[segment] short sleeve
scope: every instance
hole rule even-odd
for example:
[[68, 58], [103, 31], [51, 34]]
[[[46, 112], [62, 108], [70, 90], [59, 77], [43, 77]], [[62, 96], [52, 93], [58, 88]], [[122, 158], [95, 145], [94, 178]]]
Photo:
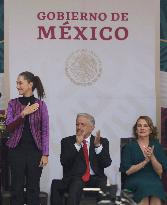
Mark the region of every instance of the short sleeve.
[[126, 172], [132, 165], [132, 156], [131, 152], [132, 153], [130, 144], [125, 145], [123, 148], [122, 146], [121, 153], [121, 160], [120, 167], [119, 171], [122, 172]]

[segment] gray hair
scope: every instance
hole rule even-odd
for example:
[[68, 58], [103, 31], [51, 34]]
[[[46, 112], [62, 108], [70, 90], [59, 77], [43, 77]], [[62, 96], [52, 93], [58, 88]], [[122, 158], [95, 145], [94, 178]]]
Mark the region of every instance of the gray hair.
[[90, 123], [94, 126], [95, 124], [95, 120], [93, 116], [87, 113], [79, 113], [78, 115], [77, 113], [77, 118], [75, 119], [78, 119], [80, 117], [84, 117], [88, 119], [89, 119]]

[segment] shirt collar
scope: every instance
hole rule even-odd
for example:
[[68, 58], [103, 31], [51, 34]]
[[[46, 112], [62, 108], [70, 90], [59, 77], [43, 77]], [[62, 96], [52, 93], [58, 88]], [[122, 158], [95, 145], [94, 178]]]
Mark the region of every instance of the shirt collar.
[[86, 139], [84, 139], [88, 145], [89, 143], [90, 145], [90, 140], [91, 136], [90, 134]]

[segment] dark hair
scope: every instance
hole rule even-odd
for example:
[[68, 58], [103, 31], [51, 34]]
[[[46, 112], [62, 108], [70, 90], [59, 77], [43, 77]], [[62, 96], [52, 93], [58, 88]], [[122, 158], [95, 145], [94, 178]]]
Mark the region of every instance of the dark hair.
[[152, 119], [148, 116], [140, 116], [137, 120], [134, 126], [133, 127], [133, 133], [136, 138], [138, 138], [138, 136], [136, 132], [137, 128], [137, 124], [140, 119], [141, 119], [145, 120], [148, 125], [150, 128], [151, 132], [149, 136], [151, 138], [157, 138], [158, 130], [157, 132], [157, 127], [153, 125]]
[[33, 84], [32, 90], [33, 92], [36, 88], [37, 90], [37, 94], [40, 99], [44, 98], [45, 96], [45, 92], [41, 81], [39, 77], [34, 75], [34, 74], [28, 71], [26, 71], [21, 73], [20, 72], [19, 76], [23, 76], [25, 80], [26, 79], [29, 83], [32, 82]]

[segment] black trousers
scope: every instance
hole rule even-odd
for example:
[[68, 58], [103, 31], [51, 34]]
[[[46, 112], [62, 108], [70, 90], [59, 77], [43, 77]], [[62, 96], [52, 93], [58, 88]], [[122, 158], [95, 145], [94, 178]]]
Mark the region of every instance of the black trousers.
[[[11, 172], [11, 191], [12, 195], [11, 200], [11, 205], [24, 205], [25, 198], [26, 197], [27, 205], [40, 205], [39, 200], [40, 184], [40, 179], [42, 171], [42, 169], [39, 165], [41, 158], [42, 154], [33, 143], [25, 146], [19, 145], [14, 149], [9, 149], [9, 161]], [[26, 183], [26, 196], [25, 196], [24, 195], [25, 181]]]
[[106, 177], [91, 176], [91, 177], [89, 181], [90, 182], [84, 183], [81, 178], [77, 177], [74, 177], [69, 180], [65, 181], [66, 180], [55, 180], [57, 179], [52, 180], [51, 189], [51, 194], [50, 201], [51, 205], [63, 205], [63, 200], [64, 192], [68, 192], [68, 194], [67, 205], [79, 205], [81, 199], [82, 191], [84, 187], [97, 187], [103, 189], [105, 188], [107, 181]]

